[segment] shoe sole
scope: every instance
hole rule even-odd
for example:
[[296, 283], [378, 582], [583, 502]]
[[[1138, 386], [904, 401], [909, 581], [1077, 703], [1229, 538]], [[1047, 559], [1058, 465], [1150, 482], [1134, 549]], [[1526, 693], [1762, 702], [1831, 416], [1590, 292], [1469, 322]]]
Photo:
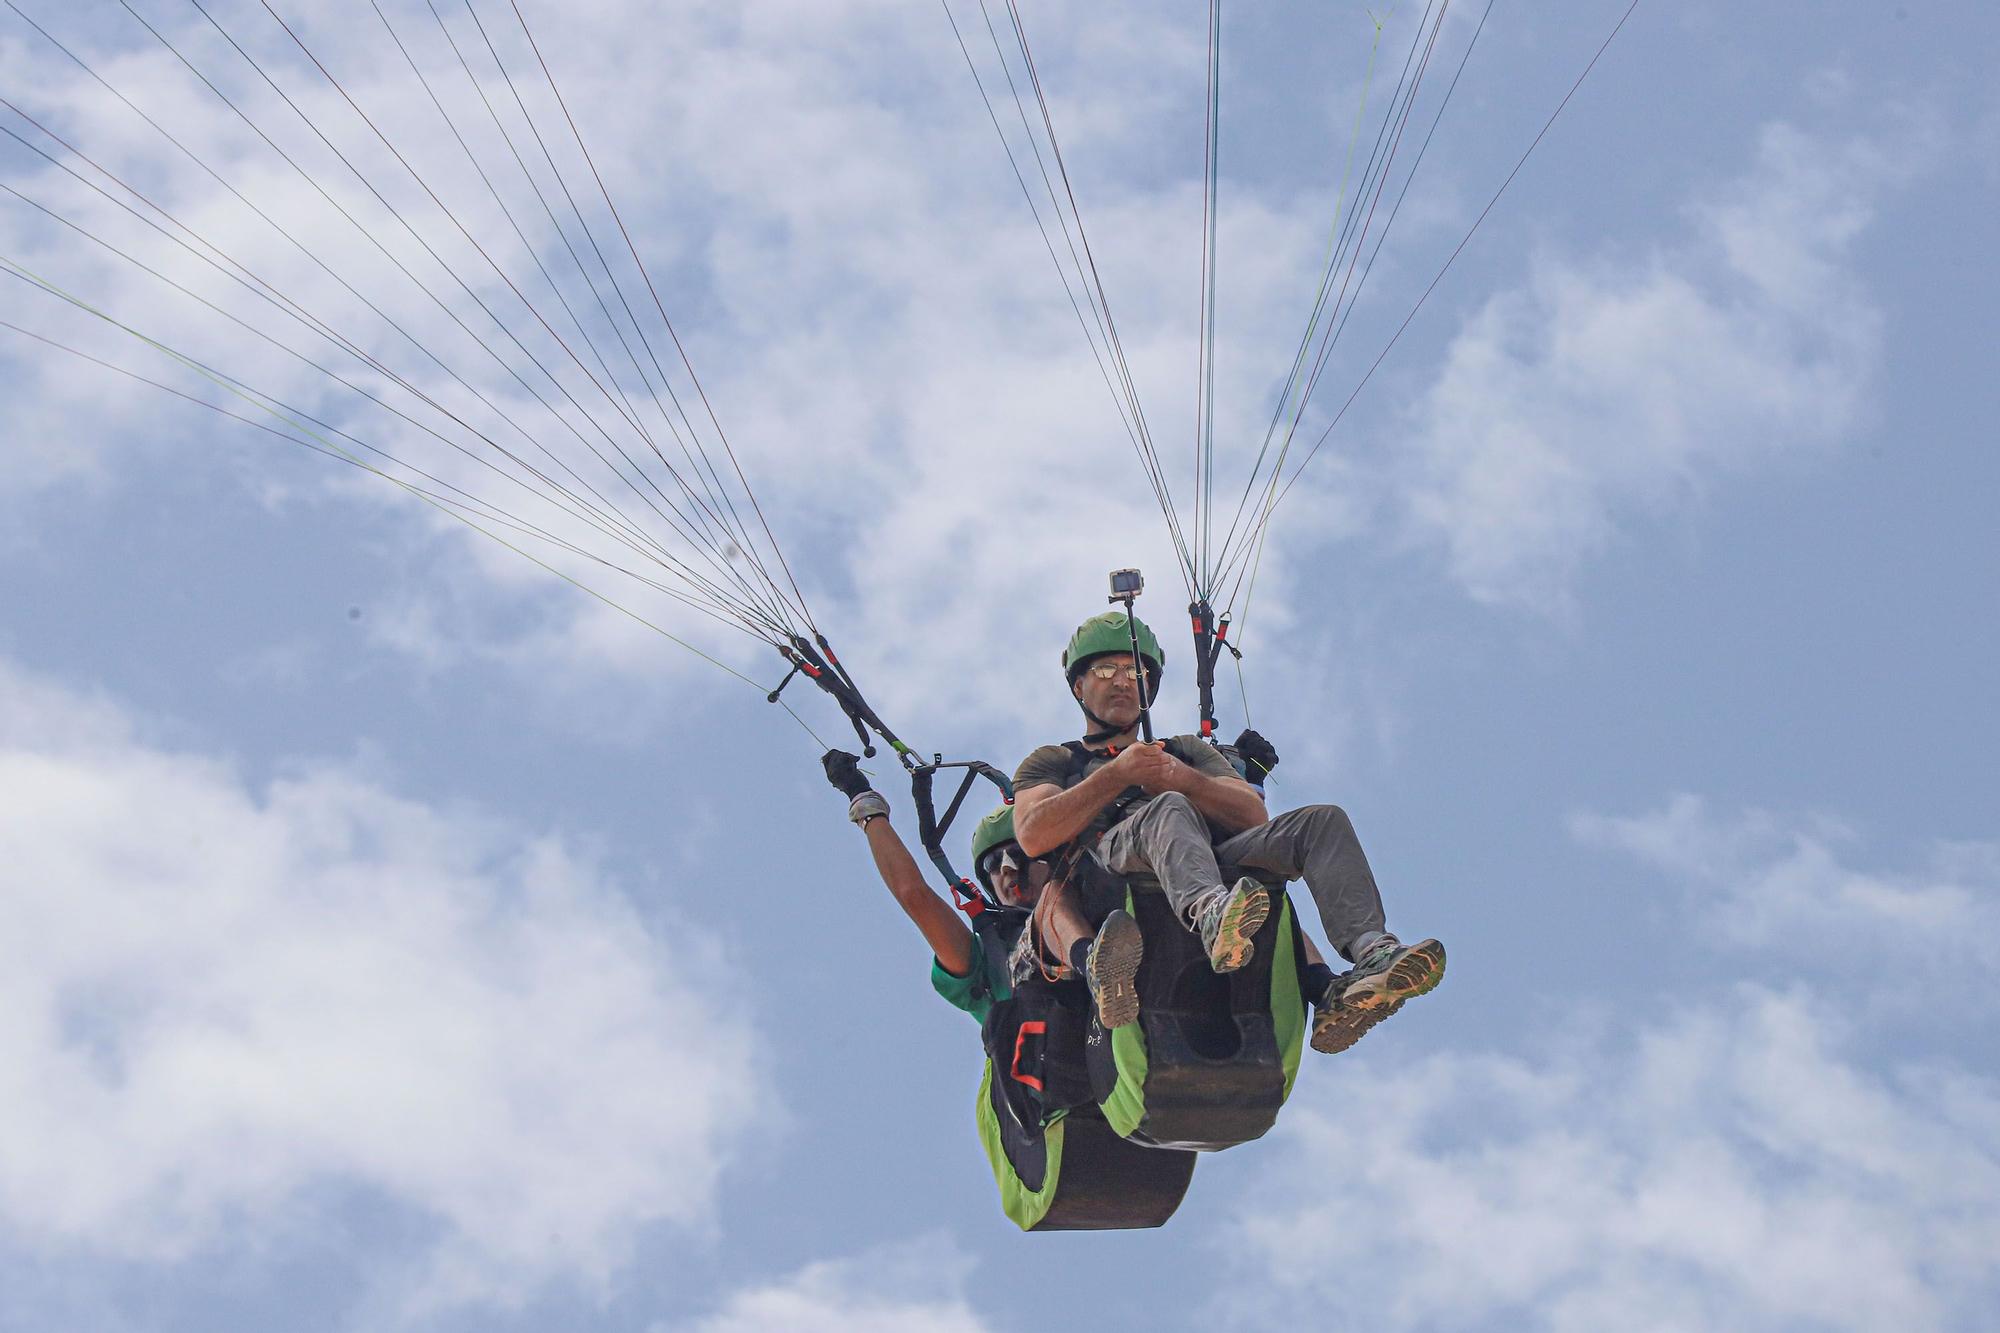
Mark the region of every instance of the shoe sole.
[[1254, 956], [1253, 937], [1267, 919], [1270, 909], [1269, 897], [1262, 885], [1253, 879], [1239, 880], [1234, 898], [1223, 911], [1209, 955], [1212, 970], [1220, 974], [1242, 969]]
[[1386, 973], [1389, 992], [1397, 1002], [1427, 994], [1441, 982], [1446, 966], [1446, 953], [1443, 945], [1437, 939], [1426, 939], [1408, 950]]
[[1429, 993], [1440, 983], [1446, 967], [1446, 952], [1440, 942], [1431, 938], [1411, 947], [1385, 972], [1366, 978], [1343, 992], [1337, 1004], [1317, 1011], [1309, 1044], [1320, 1053], [1337, 1054], [1351, 1048], [1376, 1025], [1395, 1014], [1407, 1000]]
[[1370, 1008], [1352, 1008], [1342, 1005], [1324, 1007], [1316, 1011], [1310, 1041], [1312, 1049], [1323, 1054], [1338, 1054], [1350, 1049], [1375, 1026], [1401, 1009], [1401, 1001], [1396, 1001], [1389, 1004]]
[[1133, 918], [1119, 910], [1107, 917], [1091, 953], [1090, 967], [1096, 986], [1095, 1002], [1100, 1025], [1107, 1029], [1122, 1027], [1138, 1019], [1140, 1004], [1135, 981], [1143, 956], [1144, 941], [1142, 932]]

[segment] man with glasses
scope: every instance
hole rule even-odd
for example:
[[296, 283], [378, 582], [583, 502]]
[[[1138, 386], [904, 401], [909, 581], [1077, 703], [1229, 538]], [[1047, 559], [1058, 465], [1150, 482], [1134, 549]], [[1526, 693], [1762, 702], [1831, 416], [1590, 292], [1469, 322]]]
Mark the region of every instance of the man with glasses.
[[1014, 837], [1012, 809], [1003, 806], [987, 815], [975, 829], [972, 850], [975, 874], [1000, 903], [1030, 910], [1005, 966], [996, 966], [958, 910], [930, 887], [914, 856], [890, 824], [888, 804], [860, 772], [858, 757], [835, 749], [822, 757], [829, 781], [850, 798], [849, 818], [864, 830], [879, 876], [933, 950], [932, 985], [945, 1000], [983, 1022], [994, 1004], [1010, 997], [1015, 986], [1038, 970], [1053, 981], [1075, 974], [1089, 987], [1102, 1027], [1115, 1028], [1136, 1020], [1139, 1004], [1135, 980], [1144, 947], [1137, 923], [1123, 910], [1113, 911], [1095, 932], [1065, 894], [1045, 893], [1052, 871], [1047, 861], [1027, 857]]
[[1388, 931], [1377, 885], [1346, 813], [1332, 805], [1307, 806], [1270, 818], [1260, 795], [1213, 746], [1193, 735], [1146, 744], [1138, 736], [1142, 705], [1157, 695], [1165, 655], [1150, 628], [1115, 610], [1083, 622], [1062, 657], [1070, 688], [1089, 725], [1081, 741], [1037, 748], [1016, 769], [1014, 818], [1019, 844], [1030, 856], [1047, 856], [1079, 839], [1105, 870], [1156, 877], [1176, 914], [1199, 934], [1215, 972], [1234, 972], [1252, 959], [1253, 936], [1270, 914], [1269, 894], [1255, 877], [1222, 883], [1220, 863], [1304, 880], [1317, 906], [1328, 942], [1354, 967], [1309, 995], [1320, 1008], [1311, 1043], [1321, 1052], [1341, 1052], [1407, 1001], [1436, 987], [1445, 968], [1445, 949], [1433, 938], [1406, 948]]

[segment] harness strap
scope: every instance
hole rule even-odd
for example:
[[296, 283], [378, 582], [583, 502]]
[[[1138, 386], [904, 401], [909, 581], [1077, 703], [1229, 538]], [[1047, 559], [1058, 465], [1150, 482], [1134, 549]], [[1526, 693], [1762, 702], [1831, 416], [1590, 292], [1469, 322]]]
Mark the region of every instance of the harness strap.
[[1198, 599], [1189, 605], [1194, 641], [1195, 668], [1201, 737], [1212, 741], [1215, 735], [1214, 696], [1215, 667], [1225, 649], [1241, 660], [1242, 654], [1227, 638], [1231, 622], [1227, 612], [1218, 618], [1206, 599]]
[[[1013, 804], [1012, 781], [995, 767], [980, 760], [946, 762], [937, 754], [930, 763], [912, 769], [912, 796], [918, 812], [920, 840], [930, 860], [937, 867], [956, 907], [977, 921], [983, 913], [1001, 909], [1003, 905], [986, 893], [981, 885], [956, 871], [942, 841], [959, 813], [970, 790], [977, 779], [983, 777], [998, 788], [1006, 804]], [[965, 769], [964, 777], [941, 819], [937, 815], [933, 790], [936, 773], [951, 768]]]

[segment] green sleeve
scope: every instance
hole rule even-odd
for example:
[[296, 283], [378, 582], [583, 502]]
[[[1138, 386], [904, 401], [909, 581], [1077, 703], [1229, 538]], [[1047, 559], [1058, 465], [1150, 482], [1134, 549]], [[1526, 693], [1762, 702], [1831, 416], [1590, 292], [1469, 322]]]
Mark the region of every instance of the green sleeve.
[[975, 942], [972, 965], [964, 977], [952, 975], [934, 957], [931, 972], [932, 986], [943, 999], [983, 1023], [995, 1002], [1011, 997], [1011, 990], [1004, 976], [993, 976], [986, 951]]
[[1033, 750], [1018, 766], [1013, 779], [1016, 791], [1040, 785], [1063, 785], [1071, 764], [1071, 752], [1062, 745], [1045, 745]]

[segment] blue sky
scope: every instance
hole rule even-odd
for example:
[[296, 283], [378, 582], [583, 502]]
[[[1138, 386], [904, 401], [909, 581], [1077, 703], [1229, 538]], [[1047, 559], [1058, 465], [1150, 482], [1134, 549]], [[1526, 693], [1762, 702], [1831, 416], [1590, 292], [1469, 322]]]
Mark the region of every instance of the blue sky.
[[[927, 989], [923, 946], [879, 887], [801, 728], [761, 701], [775, 658], [625, 584], [619, 600], [761, 681], [760, 693], [382, 483], [0, 329], [0, 1329], [1026, 1329], [1051, 1314], [1167, 1331], [1235, 1318], [1356, 1329], [1980, 1328], [2000, 1295], [2000, 1089], [1992, 1075], [2000, 906], [1995, 500], [1992, 219], [2000, 199], [2000, 107], [1985, 79], [2000, 22], [1986, 6], [1822, 4], [1800, 15], [1647, 0], [1279, 510], [1245, 632], [1248, 715], [1284, 752], [1273, 803], [1340, 802], [1356, 819], [1399, 930], [1446, 939], [1450, 978], [1345, 1057], [1312, 1057], [1274, 1134], [1209, 1160], [1162, 1232], [1022, 1237], [1001, 1217], [971, 1123], [976, 1033]], [[1012, 762], [1076, 726], [1053, 662], [1115, 565], [1146, 567], [1156, 621], [1176, 624], [1172, 549], [943, 16], [925, 5], [774, 1], [526, 10], [813, 608], [886, 716], [918, 747]], [[1022, 4], [1141, 396], [1183, 497], [1194, 406], [1204, 6]], [[1224, 7], [1217, 466], [1240, 481], [1308, 308], [1373, 31], [1362, 5]], [[1307, 421], [1316, 438], [1625, 8], [1499, 2]], [[456, 332], [117, 6], [73, 16], [22, 0], [30, 13], [451, 359]], [[8, 11], [0, 20], [3, 95], [262, 271], [346, 319], [360, 308]], [[0, 254], [413, 457], [425, 442], [5, 195]], [[372, 15], [303, 2], [279, 9], [483, 228], [500, 226]], [[384, 181], [395, 169], [257, 5], [213, 10]], [[199, 274], [124, 215], [6, 138], [0, 182]], [[138, 6], [300, 154], [321, 154], [191, 9]], [[0, 318], [158, 373], [146, 353], [7, 277]], [[1420, 7], [1389, 15], [1384, 58], [1406, 48]], [[1194, 703], [1182, 668], [1161, 706], [1183, 728]], [[805, 721], [834, 741], [839, 715], [796, 690]], [[1442, 38], [1455, 57], [1478, 15], [1464, 4]], [[408, 254], [356, 184], [338, 192]], [[878, 765], [905, 830], [910, 799]]]

